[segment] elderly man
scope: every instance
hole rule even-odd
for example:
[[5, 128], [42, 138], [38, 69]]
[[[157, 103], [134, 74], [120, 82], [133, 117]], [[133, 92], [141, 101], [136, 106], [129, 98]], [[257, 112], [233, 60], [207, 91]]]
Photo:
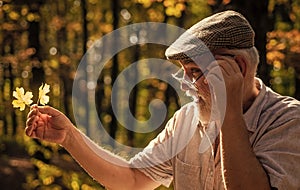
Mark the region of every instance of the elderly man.
[[[300, 143], [298, 139], [300, 135], [300, 102], [290, 97], [284, 97], [274, 92], [263, 84], [261, 80], [255, 77], [259, 56], [254, 44], [254, 32], [246, 19], [239, 13], [232, 11], [225, 11], [206, 18], [196, 24], [188, 30], [166, 50], [166, 58], [178, 61], [182, 68], [182, 73], [178, 72], [174, 77], [180, 81], [182, 88], [195, 100], [177, 111], [167, 124], [164, 130], [141, 152], [127, 162], [92, 143], [89, 139], [73, 126], [66, 116], [54, 108], [33, 106], [27, 118], [26, 134], [31, 137], [61, 144], [80, 164], [90, 175], [109, 189], [153, 189], [161, 185], [169, 186], [172, 181], [175, 189], [281, 189], [300, 189]], [[222, 95], [218, 91], [223, 85], [225, 98], [221, 100]], [[102, 157], [124, 164], [113, 164]]]

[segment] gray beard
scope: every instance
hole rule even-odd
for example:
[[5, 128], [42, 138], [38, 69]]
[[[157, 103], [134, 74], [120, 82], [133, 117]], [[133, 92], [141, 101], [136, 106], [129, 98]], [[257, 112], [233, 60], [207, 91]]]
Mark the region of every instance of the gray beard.
[[185, 91], [186, 96], [191, 97], [193, 101], [193, 102], [197, 104], [197, 107], [199, 115], [199, 121], [203, 124], [201, 125], [207, 124], [210, 117], [211, 110], [211, 106], [210, 102], [201, 95], [196, 91], [192, 89], [190, 89]]
[[194, 102], [199, 102], [199, 96], [197, 92], [198, 91], [192, 90], [194, 89], [190, 89], [185, 91], [186, 96], [191, 97]]

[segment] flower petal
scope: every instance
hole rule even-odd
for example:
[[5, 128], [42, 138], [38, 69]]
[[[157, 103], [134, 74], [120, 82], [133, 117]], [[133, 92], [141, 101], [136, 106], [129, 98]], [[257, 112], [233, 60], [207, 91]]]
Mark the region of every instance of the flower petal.
[[49, 91], [50, 93], [50, 85], [49, 85], [45, 83], [46, 84], [42, 84], [39, 88], [39, 102], [43, 105], [47, 104], [48, 103], [50, 98], [48, 98], [50, 97], [46, 95]]
[[32, 92], [26, 92], [26, 94], [23, 87], [19, 88], [17, 86], [16, 91], [13, 91], [13, 97], [17, 98], [15, 99], [17, 100], [13, 100], [12, 103], [13, 107], [18, 108], [19, 106], [21, 112], [22, 111], [24, 110], [26, 105], [30, 105], [32, 102], [32, 100], [31, 100], [33, 96]]
[[26, 105], [30, 105], [33, 101], [31, 100], [33, 96], [32, 92], [26, 92], [26, 93], [23, 98], [23, 100]]
[[17, 100], [13, 100], [12, 104], [14, 108], [20, 108], [20, 111], [23, 111], [25, 109], [25, 105], [23, 101]]
[[46, 105], [49, 101], [50, 100], [49, 96], [46, 95], [44, 96], [40, 99], [40, 103], [43, 105]]

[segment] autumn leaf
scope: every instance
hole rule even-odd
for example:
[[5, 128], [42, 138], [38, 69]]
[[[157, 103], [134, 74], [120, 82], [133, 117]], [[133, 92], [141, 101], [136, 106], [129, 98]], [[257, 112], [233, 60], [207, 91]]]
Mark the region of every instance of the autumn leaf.
[[13, 100], [12, 104], [14, 108], [18, 108], [19, 106], [21, 112], [22, 111], [24, 110], [26, 105], [30, 106], [29, 105], [34, 101], [31, 100], [33, 96], [32, 92], [26, 92], [26, 94], [23, 87], [19, 88], [17, 86], [16, 91], [13, 91], [13, 97], [17, 98], [15, 99], [17, 100]]
[[49, 85], [45, 83], [46, 84], [42, 84], [39, 88], [39, 94], [38, 103], [41, 103], [39, 104], [44, 105], [48, 103], [50, 98], [48, 98], [50, 97], [46, 95], [49, 91], [50, 93], [50, 85]]

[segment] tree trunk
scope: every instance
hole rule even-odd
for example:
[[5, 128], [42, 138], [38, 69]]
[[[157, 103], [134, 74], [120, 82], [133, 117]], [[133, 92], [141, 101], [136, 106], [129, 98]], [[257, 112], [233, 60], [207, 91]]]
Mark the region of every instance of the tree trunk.
[[[38, 88], [45, 80], [45, 74], [41, 62], [42, 59], [40, 49], [42, 49], [42, 47], [40, 47], [39, 35], [40, 31], [40, 26], [39, 22], [34, 20], [35, 21], [30, 22], [29, 25], [28, 31], [29, 35], [29, 42], [28, 47], [30, 48], [34, 48], [35, 50], [35, 54], [31, 56], [32, 62], [32, 77], [30, 83], [31, 88], [33, 92], [35, 100], [33, 101], [36, 102], [37, 100]], [[39, 14], [39, 9], [41, 5], [39, 1], [34, 1], [29, 5], [30, 9], [30, 13], [31, 12], [35, 14]]]
[[[87, 137], [88, 136], [90, 136], [90, 125], [89, 116], [90, 114], [89, 109], [88, 90], [87, 86], [88, 82], [88, 73], [86, 72], [84, 72], [85, 76], [85, 83], [86, 81], [85, 91], [82, 92], [83, 96], [82, 96], [85, 107], [85, 116], [83, 125], [85, 128]], [[81, 0], [82, 13], [83, 23], [83, 32], [82, 36], [83, 44], [83, 53], [86, 53], [87, 49], [88, 34], [87, 25], [86, 14], [87, 16], [87, 9], [86, 2], [85, 0]], [[65, 98], [67, 98], [66, 96]]]
[[[113, 16], [113, 28], [114, 30], [118, 29], [119, 25], [119, 15], [120, 9], [119, 4], [119, 0], [113, 0], [111, 1]], [[118, 127], [118, 123], [114, 113], [113, 114], [112, 106], [109, 112], [112, 118], [110, 125], [109, 132], [109, 134], [111, 138], [115, 139], [116, 135], [116, 132]], [[112, 85], [113, 85], [118, 75], [119, 66], [118, 65], [118, 57], [117, 55], [112, 58], [113, 63], [111, 71]], [[114, 39], [113, 45], [118, 46], [118, 42], [117, 39]], [[111, 142], [112, 147], [114, 147], [114, 142]], [[114, 102], [114, 104], [117, 104], [117, 102]], [[115, 101], [117, 101], [116, 99]]]

